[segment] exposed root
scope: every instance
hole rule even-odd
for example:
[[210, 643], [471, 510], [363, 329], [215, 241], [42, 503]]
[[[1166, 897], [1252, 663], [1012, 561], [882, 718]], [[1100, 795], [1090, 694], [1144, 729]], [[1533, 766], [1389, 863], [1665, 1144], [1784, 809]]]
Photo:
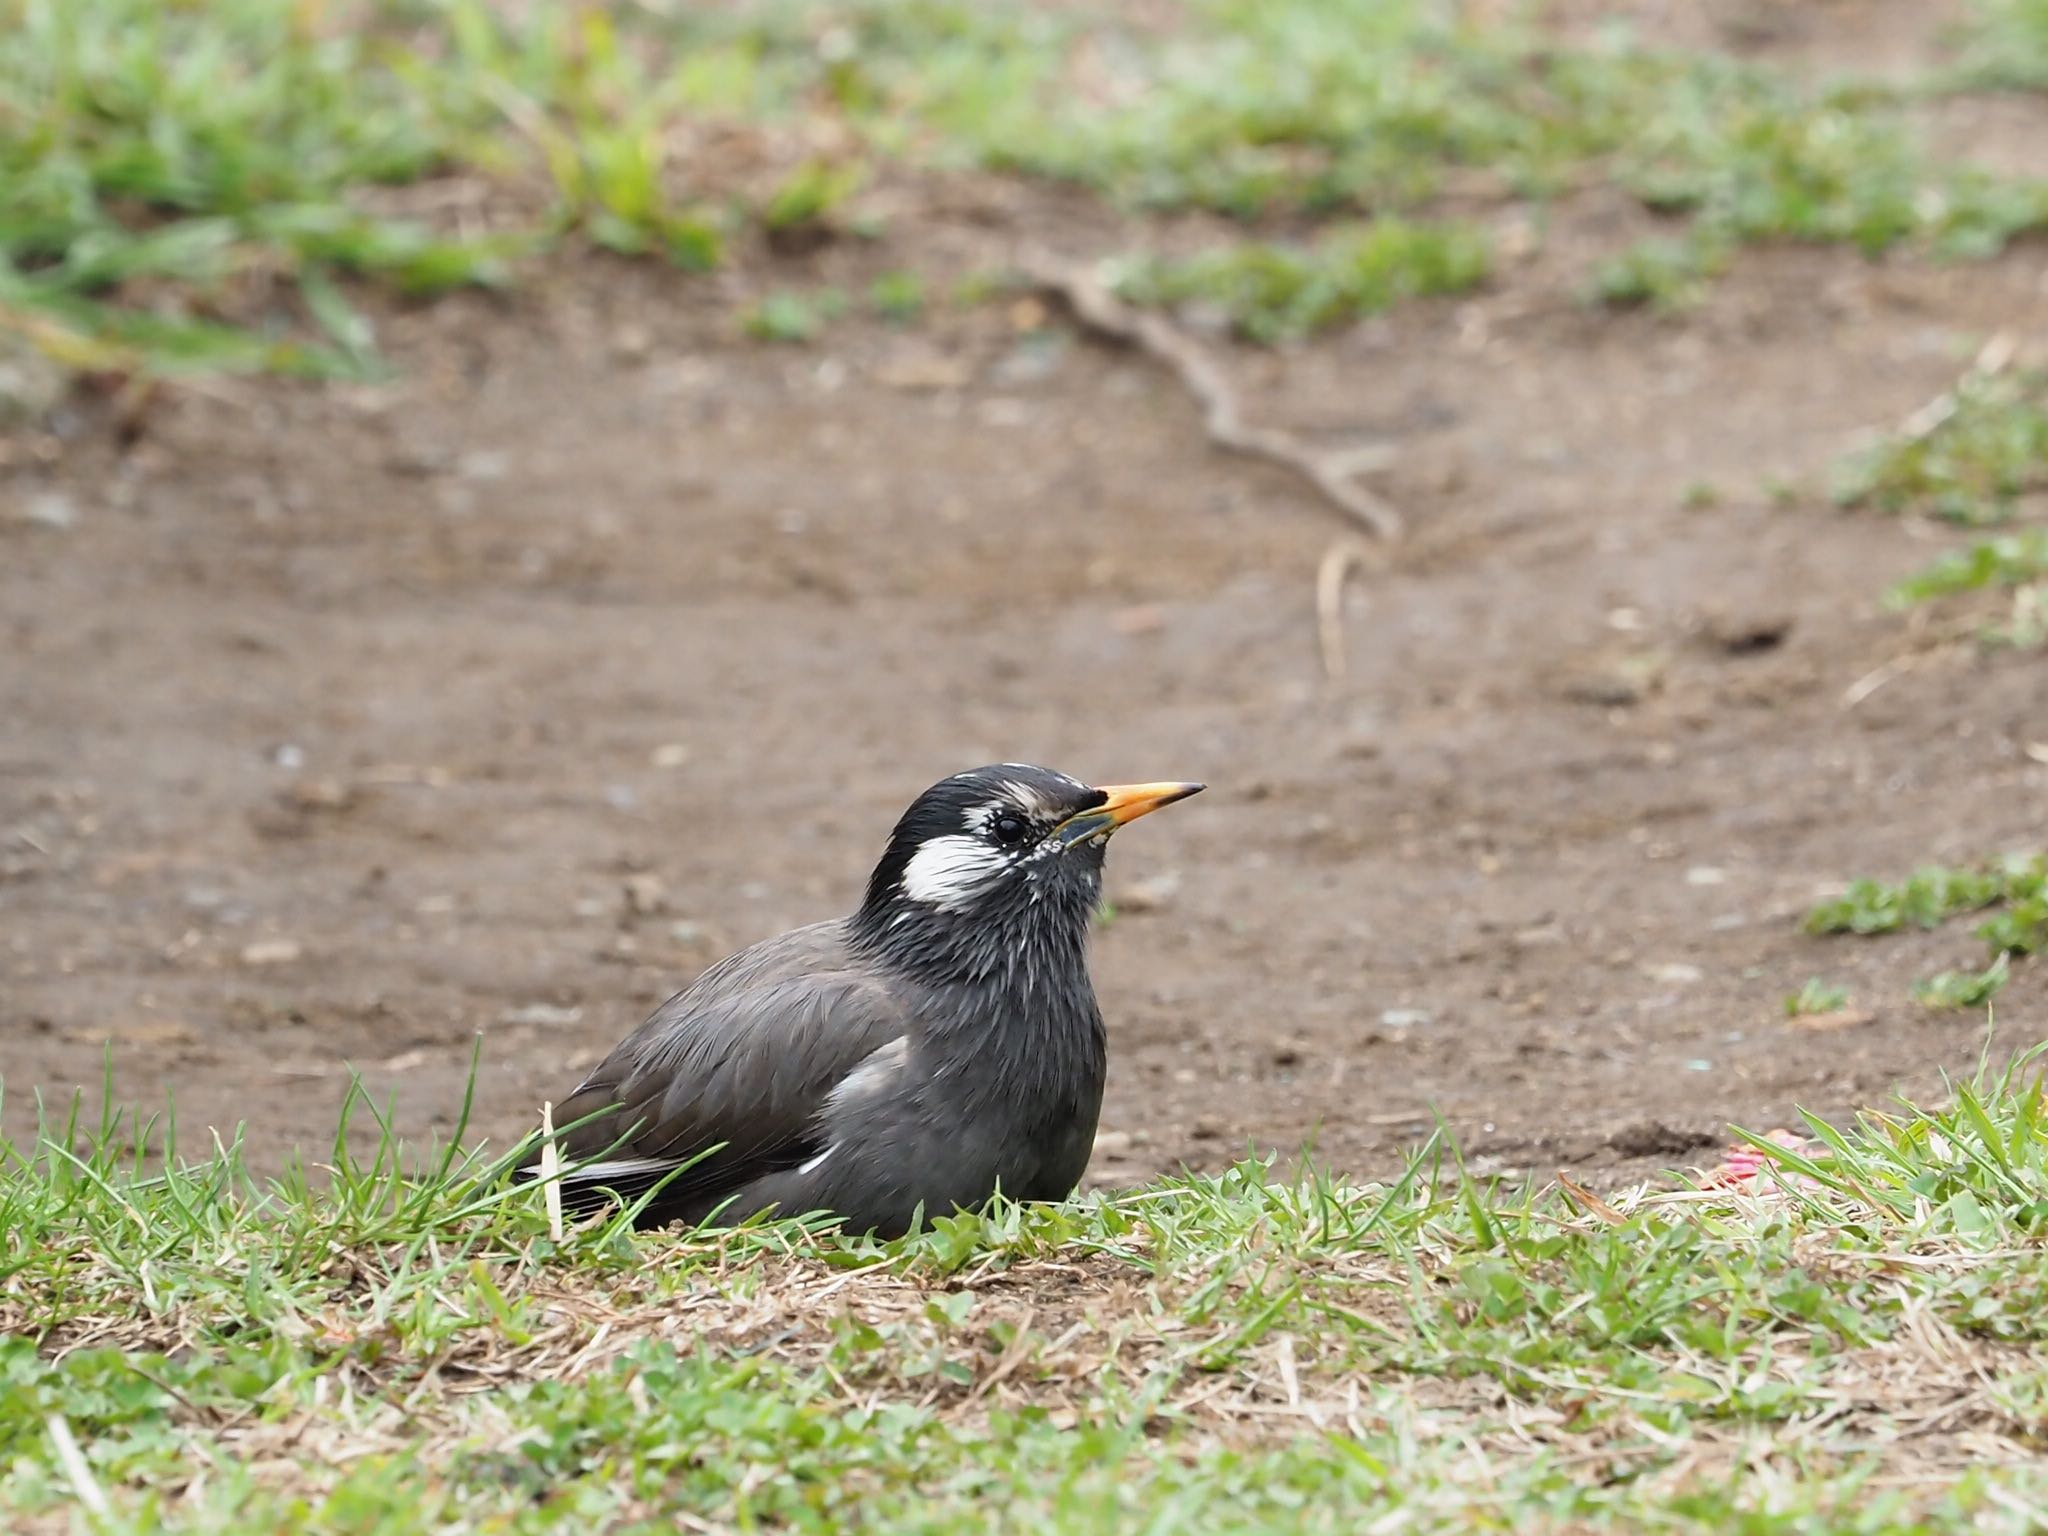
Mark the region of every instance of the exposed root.
[[1360, 472], [1385, 465], [1386, 452], [1320, 451], [1282, 430], [1251, 425], [1244, 420], [1237, 394], [1224, 372], [1199, 344], [1164, 317], [1129, 306], [1087, 266], [1061, 261], [1042, 253], [1028, 253], [1019, 259], [1019, 270], [1039, 289], [1062, 302], [1085, 331], [1134, 347], [1170, 370], [1202, 407], [1206, 435], [1218, 449], [1278, 465], [1306, 481], [1324, 500], [1376, 537], [1390, 541], [1400, 538], [1404, 525], [1400, 514], [1383, 498], [1357, 482]]

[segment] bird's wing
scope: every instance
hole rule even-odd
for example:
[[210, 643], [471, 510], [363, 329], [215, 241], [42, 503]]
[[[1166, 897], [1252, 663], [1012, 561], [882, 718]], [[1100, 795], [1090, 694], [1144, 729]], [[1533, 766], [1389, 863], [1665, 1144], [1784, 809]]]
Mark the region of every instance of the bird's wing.
[[714, 1200], [764, 1174], [798, 1166], [822, 1150], [818, 1119], [828, 1097], [864, 1060], [905, 1033], [904, 1008], [882, 980], [853, 965], [839, 924], [826, 924], [781, 936], [731, 957], [670, 999], [593, 1071], [554, 1112], [556, 1124], [569, 1126], [560, 1146], [565, 1161], [586, 1163], [563, 1179], [566, 1196], [606, 1187], [634, 1195], [687, 1164], [664, 1188], [663, 1202], [689, 1196]]

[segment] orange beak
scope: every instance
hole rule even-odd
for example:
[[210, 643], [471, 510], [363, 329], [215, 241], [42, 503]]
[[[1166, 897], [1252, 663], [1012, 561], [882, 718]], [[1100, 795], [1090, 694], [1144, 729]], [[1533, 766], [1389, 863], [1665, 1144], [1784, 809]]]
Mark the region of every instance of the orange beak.
[[1102, 804], [1071, 816], [1056, 829], [1055, 835], [1064, 843], [1073, 844], [1099, 834], [1105, 836], [1125, 824], [1160, 808], [1200, 792], [1205, 786], [1199, 782], [1159, 782], [1099, 787], [1105, 798]]

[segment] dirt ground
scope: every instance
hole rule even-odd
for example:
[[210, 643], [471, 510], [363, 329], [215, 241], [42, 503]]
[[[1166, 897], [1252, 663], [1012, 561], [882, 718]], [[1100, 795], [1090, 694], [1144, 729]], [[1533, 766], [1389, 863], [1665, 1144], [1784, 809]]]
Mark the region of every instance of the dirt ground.
[[[916, 267], [937, 285], [996, 258], [1021, 231], [1076, 254], [1117, 248], [1115, 220], [1054, 192], [963, 181], [907, 187], [887, 234], [709, 281], [597, 259], [561, 263], [516, 294], [382, 314], [395, 381], [369, 388], [238, 382], [170, 394], [126, 443], [101, 406], [67, 406], [53, 436], [16, 433], [0, 471], [0, 1054], [9, 1132], [31, 1126], [31, 1095], [97, 1094], [106, 1051], [121, 1100], [175, 1104], [185, 1141], [245, 1119], [259, 1165], [324, 1147], [351, 1066], [412, 1135], [449, 1127], [480, 1035], [479, 1126], [509, 1138], [663, 997], [729, 948], [851, 906], [894, 815], [931, 779], [989, 759], [1036, 759], [1096, 779], [1202, 778], [1212, 792], [1120, 838], [1095, 962], [1113, 1058], [1096, 1178], [1113, 1183], [1308, 1140], [1338, 1168], [1384, 1174], [1442, 1112], [1479, 1168], [1626, 1174], [1711, 1160], [1731, 1121], [1758, 1128], [1929, 1094], [1984, 1049], [1982, 1020], [1914, 1005], [1915, 978], [1980, 958], [1966, 928], [1859, 943], [1804, 937], [1798, 916], [1831, 881], [2042, 843], [2041, 661], [1932, 642], [1877, 598], [1952, 536], [1767, 490], [1777, 480], [1819, 489], [1839, 454], [1941, 392], [1992, 332], [2048, 336], [2048, 281], [2038, 245], [1968, 268], [1797, 249], [1750, 252], [1695, 312], [1603, 315], [1573, 302], [1590, 256], [1639, 235], [1640, 216], [1595, 193], [1570, 204], [1474, 299], [1414, 306], [1313, 348], [1230, 357], [1255, 417], [1332, 442], [1383, 443], [1411, 537], [1350, 591], [1347, 680], [1326, 681], [1315, 644], [1314, 571], [1342, 524], [1287, 477], [1209, 451], [1187, 398], [1147, 361], [1084, 341], [1031, 301], [941, 312], [909, 330], [846, 320], [808, 348], [738, 340], [735, 297]], [[1875, 1019], [1836, 1033], [1793, 1028], [1780, 1000], [1815, 973], [1847, 982]], [[2000, 997], [1997, 1052], [2034, 1042], [2048, 985], [2030, 964]], [[2001, 107], [1998, 133], [2048, 144], [2047, 119]], [[1523, 211], [1493, 212], [1510, 250]]]

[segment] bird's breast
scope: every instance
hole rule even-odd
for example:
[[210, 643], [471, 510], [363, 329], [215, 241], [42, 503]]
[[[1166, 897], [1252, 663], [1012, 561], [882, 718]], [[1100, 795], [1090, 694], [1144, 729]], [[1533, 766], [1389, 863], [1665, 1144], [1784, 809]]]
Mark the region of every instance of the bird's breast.
[[922, 1042], [928, 1077], [949, 1082], [953, 1096], [973, 1101], [977, 1109], [1004, 1111], [1033, 1118], [1063, 1111], [1066, 1106], [1098, 1102], [1106, 1066], [1106, 1039], [1102, 1018], [1091, 989], [1084, 986], [1060, 989], [1033, 986], [959, 989], [940, 1001]]

